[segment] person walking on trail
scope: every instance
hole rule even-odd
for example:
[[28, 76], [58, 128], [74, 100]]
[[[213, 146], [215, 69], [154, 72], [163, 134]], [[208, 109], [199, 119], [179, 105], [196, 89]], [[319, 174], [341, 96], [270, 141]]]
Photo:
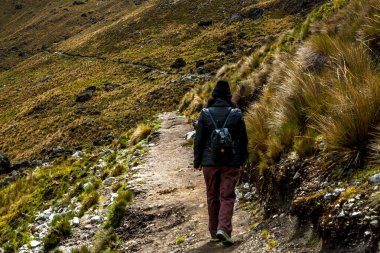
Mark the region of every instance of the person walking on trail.
[[235, 107], [231, 101], [232, 96], [229, 85], [227, 81], [219, 80], [214, 89], [207, 108], [203, 109], [199, 117], [196, 129], [194, 144], [194, 168], [203, 170], [207, 191], [207, 197], [209, 220], [209, 229], [211, 236], [210, 242], [217, 242], [221, 241], [226, 247], [234, 244], [231, 238], [232, 228], [232, 219], [235, 200], [235, 187], [238, 181], [240, 174], [240, 168], [244, 163], [247, 157], [247, 133], [241, 110]]

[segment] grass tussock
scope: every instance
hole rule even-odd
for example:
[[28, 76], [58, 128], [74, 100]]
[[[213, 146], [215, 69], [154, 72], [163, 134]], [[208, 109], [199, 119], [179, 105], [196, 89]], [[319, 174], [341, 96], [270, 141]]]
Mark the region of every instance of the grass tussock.
[[83, 245], [84, 246], [79, 247], [81, 248], [76, 248], [71, 250], [71, 253], [91, 253], [91, 250], [87, 248], [89, 247]]
[[128, 205], [133, 199], [133, 194], [130, 190], [125, 191], [122, 189], [118, 191], [118, 196], [110, 208], [108, 215], [108, 220], [106, 226], [106, 227], [110, 227], [115, 228], [119, 227], [122, 220], [124, 216]]
[[119, 240], [118, 236], [114, 233], [113, 229], [107, 229], [105, 230], [101, 230], [96, 233], [95, 236], [93, 244], [92, 252], [115, 252], [111, 250], [113, 247], [118, 245], [119, 244]]
[[85, 192], [83, 196], [82, 197], [82, 206], [79, 212], [79, 216], [83, 216], [86, 211], [97, 204], [99, 200], [100, 196], [97, 190], [94, 190], [90, 192]]
[[133, 146], [135, 145], [142, 140], [143, 140], [148, 137], [152, 130], [152, 127], [148, 125], [144, 124], [139, 124], [135, 130], [130, 138], [129, 142], [131, 146]]
[[[235, 64], [228, 65], [219, 71], [219, 77], [230, 79], [235, 101], [245, 101], [239, 105], [247, 108], [245, 116], [249, 137], [249, 145], [250, 161], [266, 169], [285, 154], [295, 151], [300, 159], [321, 152], [325, 153], [327, 167], [333, 166], [343, 171], [364, 166], [369, 159], [376, 163], [379, 159], [379, 153], [380, 97], [379, 52], [375, 52], [378, 47], [380, 35], [379, 22], [380, 12], [378, 0], [364, 1], [353, 1], [337, 0], [323, 4], [315, 9], [304, 23], [295, 29], [291, 35], [287, 34], [271, 46], [267, 47]], [[181, 104], [181, 110], [187, 116], [195, 118], [199, 110], [205, 106], [213, 87], [213, 83], [206, 83], [186, 95]]]
[[64, 238], [68, 237], [71, 233], [71, 226], [68, 217], [57, 216], [55, 216], [51, 223], [51, 227], [49, 232], [44, 239], [44, 248], [47, 250], [55, 248]]

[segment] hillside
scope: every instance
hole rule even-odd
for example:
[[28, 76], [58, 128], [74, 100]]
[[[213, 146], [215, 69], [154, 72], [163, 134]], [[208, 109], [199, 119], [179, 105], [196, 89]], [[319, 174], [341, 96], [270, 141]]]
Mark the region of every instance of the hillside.
[[[252, 52], [264, 44], [269, 43], [303, 19], [303, 14], [295, 12], [288, 13], [283, 6], [274, 6], [271, 0], [266, 3], [251, 1], [230, 1], [226, 3], [219, 1], [114, 1], [83, 1], [82, 5], [69, 1], [39, 2], [36, 6], [28, 1], [22, 2], [6, 1], [0, 24], [1, 69], [0, 82], [0, 149], [16, 161], [42, 159], [55, 147], [62, 146], [68, 149], [76, 148], [95, 140], [111, 138], [135, 126], [137, 122], [148, 118], [159, 112], [175, 109], [181, 98], [189, 89], [207, 80], [222, 66]], [[76, 102], [76, 96], [82, 92], [91, 98], [85, 102]], [[186, 66], [171, 66], [177, 58], [184, 58]], [[241, 22], [232, 15], [240, 12], [245, 18]]]
[[[0, 252], [54, 252], [58, 253], [121, 252], [346, 252], [379, 252], [380, 230], [380, 129], [380, 0], [246, 0], [242, 1], [160, 0], [63, 0], [51, 1], [3, 0], [0, 18]], [[191, 139], [188, 134], [218, 79], [228, 79], [233, 90], [233, 99], [243, 111], [249, 137], [249, 159], [244, 167], [237, 193], [235, 245], [228, 248], [207, 243], [207, 211], [201, 174], [192, 170]]]
[[[297, 219], [298, 234], [294, 234], [294, 238], [303, 237], [308, 240], [311, 248], [321, 243], [321, 252], [378, 252], [380, 203], [379, 198], [379, 166], [380, 82], [379, 69], [380, 23], [379, 0], [367, 1], [334, 1], [328, 2], [315, 9], [305, 21], [271, 47], [266, 47], [234, 64], [226, 65], [218, 72], [218, 77], [230, 80], [235, 90], [234, 99], [245, 111], [249, 140], [250, 159], [245, 168], [245, 178], [253, 184], [257, 201], [261, 203], [262, 214], [267, 223], [257, 229], [276, 233], [276, 224], [285, 222], [281, 215], [290, 214]], [[181, 109], [189, 118], [195, 118], [199, 109], [205, 105], [214, 83], [210, 82], [187, 93], [181, 104]]]

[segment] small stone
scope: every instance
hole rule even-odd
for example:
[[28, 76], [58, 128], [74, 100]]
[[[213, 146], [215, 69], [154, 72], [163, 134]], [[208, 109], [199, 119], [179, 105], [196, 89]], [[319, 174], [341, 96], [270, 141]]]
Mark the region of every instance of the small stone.
[[51, 222], [57, 215], [58, 214], [52, 213], [49, 217], [49, 222]]
[[204, 208], [205, 206], [205, 204], [201, 204], [200, 203], [199, 208]]
[[49, 75], [47, 75], [40, 81], [43, 82], [48, 82], [51, 78], [53, 76]]
[[324, 195], [324, 199], [327, 200], [331, 200], [333, 196], [331, 193], [328, 193]]
[[293, 180], [295, 180], [301, 177], [301, 174], [298, 172], [297, 171], [293, 178]]
[[250, 188], [250, 184], [249, 183], [245, 183], [243, 186], [244, 189], [249, 190]]
[[88, 182], [84, 184], [83, 185], [83, 189], [86, 190], [90, 188], [92, 184]]
[[101, 156], [106, 156], [115, 152], [113, 151], [115, 150], [108, 149], [104, 150], [101, 154], [103, 155]]
[[106, 178], [103, 182], [104, 185], [108, 186], [113, 185], [111, 184], [115, 181], [115, 177], [108, 177], [110, 178]]
[[39, 246], [40, 244], [41, 246], [41, 242], [39, 241], [33, 240], [30, 242], [30, 246], [33, 248], [35, 248]]
[[250, 199], [251, 201], [253, 196], [251, 192], [249, 192], [244, 195], [244, 199], [249, 201]]
[[345, 214], [343, 210], [338, 214], [338, 216], [336, 217], [340, 218], [344, 218], [345, 216]]
[[356, 218], [361, 217], [362, 216], [362, 212], [358, 211], [357, 212], [353, 212], [351, 215], [351, 217]]
[[329, 182], [325, 181], [321, 183], [321, 187], [323, 188], [327, 186], [329, 184], [327, 183]]
[[82, 160], [82, 155], [83, 157], [84, 152], [80, 151], [76, 151], [78, 152], [75, 152], [72, 156], [73, 159], [78, 160]]
[[93, 216], [93, 218], [92, 216], [90, 220], [91, 222], [92, 223], [94, 224], [95, 223], [100, 223], [102, 221], [102, 217], [98, 216]]
[[235, 194], [237, 202], [238, 201], [242, 198], [242, 193], [237, 189], [235, 189]]
[[371, 184], [376, 184], [380, 183], [380, 173], [376, 174], [368, 178], [368, 182]]
[[338, 197], [341, 193], [345, 191], [345, 189], [343, 188], [336, 188], [338, 189], [334, 189], [332, 193], [332, 194], [334, 197]]
[[78, 226], [80, 223], [80, 221], [78, 217], [74, 217], [72, 220], [72, 225], [74, 226]]
[[379, 226], [379, 221], [377, 220], [373, 220], [370, 222], [370, 226], [374, 228], [378, 228]]

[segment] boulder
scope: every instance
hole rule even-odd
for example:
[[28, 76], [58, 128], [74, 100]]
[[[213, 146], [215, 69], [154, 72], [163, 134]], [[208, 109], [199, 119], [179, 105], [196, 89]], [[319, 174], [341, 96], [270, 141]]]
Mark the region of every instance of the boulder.
[[202, 60], [197, 60], [195, 64], [196, 68], [203, 67], [205, 64], [206, 63]]
[[0, 153], [0, 174], [7, 173], [11, 171], [11, 164], [7, 155], [1, 152]]
[[114, 83], [107, 81], [103, 83], [105, 91], [109, 92], [114, 90], [122, 86], [121, 84]]
[[35, 248], [41, 245], [41, 242], [40, 241], [32, 240], [30, 243], [31, 248]]
[[213, 21], [209, 19], [207, 20], [203, 20], [198, 23], [198, 26], [205, 27], [211, 26], [213, 23]]
[[225, 23], [226, 25], [230, 25], [232, 23], [237, 20], [242, 21], [244, 17], [243, 16], [241, 13], [235, 13], [233, 14], [227, 19]]
[[264, 10], [259, 8], [254, 8], [247, 11], [247, 12], [243, 14], [243, 17], [247, 19], [257, 20], [258, 19], [264, 14]]
[[376, 174], [368, 178], [368, 182], [371, 184], [376, 184], [380, 183], [380, 173]]
[[183, 58], [177, 58], [172, 64], [170, 67], [172, 68], [179, 69], [185, 67], [187, 64]]
[[86, 102], [92, 99], [93, 96], [95, 91], [96, 91], [96, 87], [95, 86], [91, 86], [89, 87], [88, 87], [83, 91], [79, 93], [76, 97], [76, 102], [82, 102], [80, 103]]
[[73, 5], [81, 5], [86, 3], [86, 1], [84, 0], [75, 0], [74, 2], [73, 0]]

